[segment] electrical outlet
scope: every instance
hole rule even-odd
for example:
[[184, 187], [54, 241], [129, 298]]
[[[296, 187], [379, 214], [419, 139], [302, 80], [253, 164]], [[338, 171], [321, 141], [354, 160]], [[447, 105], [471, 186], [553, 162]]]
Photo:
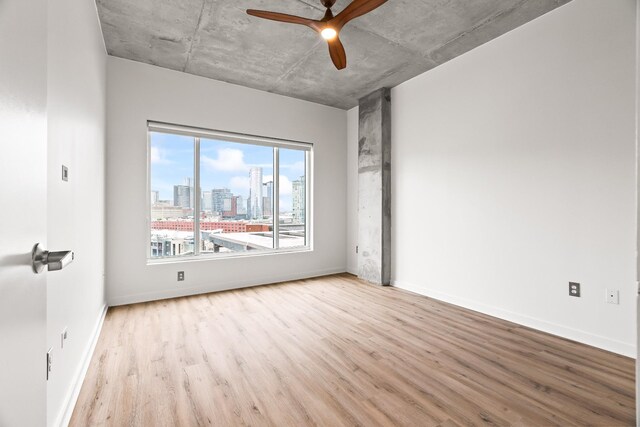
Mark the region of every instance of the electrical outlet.
[[574, 282], [569, 282], [569, 295], [575, 297], [579, 297], [581, 296], [580, 287], [580, 283]]
[[177, 276], [177, 280], [179, 281], [183, 281], [185, 280], [185, 276], [184, 271], [178, 271]]
[[65, 348], [64, 347], [65, 340], [66, 340], [68, 336], [67, 327], [65, 327], [61, 333], [61, 349]]
[[606, 302], [610, 304], [619, 304], [619, 291], [614, 289], [607, 289], [606, 292]]

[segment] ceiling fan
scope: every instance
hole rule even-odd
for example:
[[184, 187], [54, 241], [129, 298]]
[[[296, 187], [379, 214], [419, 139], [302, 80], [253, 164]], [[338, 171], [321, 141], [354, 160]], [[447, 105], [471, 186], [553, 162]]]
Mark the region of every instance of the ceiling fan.
[[331, 58], [334, 64], [338, 70], [344, 69], [347, 65], [346, 54], [343, 46], [339, 38], [339, 32], [348, 22], [373, 10], [385, 3], [388, 0], [354, 0], [342, 11], [335, 18], [330, 8], [335, 4], [336, 0], [320, 0], [323, 6], [327, 9], [324, 16], [321, 20], [310, 19], [282, 13], [249, 9], [246, 12], [250, 15], [271, 20], [308, 26], [319, 34], [327, 41]]

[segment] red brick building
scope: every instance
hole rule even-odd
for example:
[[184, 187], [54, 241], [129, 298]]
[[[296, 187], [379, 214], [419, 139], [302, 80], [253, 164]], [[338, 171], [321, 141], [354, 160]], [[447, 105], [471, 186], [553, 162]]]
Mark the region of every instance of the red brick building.
[[[267, 224], [253, 224], [241, 221], [211, 221], [201, 220], [200, 225], [200, 229], [204, 231], [223, 230], [223, 233], [254, 232], [265, 232], [271, 230], [271, 226]], [[191, 231], [195, 230], [193, 221], [167, 220], [151, 221], [151, 228], [155, 230]]]

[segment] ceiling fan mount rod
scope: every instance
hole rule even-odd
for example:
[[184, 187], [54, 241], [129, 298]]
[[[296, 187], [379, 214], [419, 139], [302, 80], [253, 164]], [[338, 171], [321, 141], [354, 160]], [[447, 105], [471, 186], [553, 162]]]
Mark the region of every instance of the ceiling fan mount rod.
[[336, 0], [321, 0], [322, 5], [327, 8], [329, 9], [335, 4]]

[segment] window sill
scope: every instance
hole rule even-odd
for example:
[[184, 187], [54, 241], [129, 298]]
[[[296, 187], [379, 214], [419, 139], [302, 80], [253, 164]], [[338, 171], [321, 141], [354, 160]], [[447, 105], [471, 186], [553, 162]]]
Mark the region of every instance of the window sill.
[[309, 247], [301, 247], [299, 248], [281, 249], [273, 250], [257, 251], [230, 253], [207, 254], [179, 257], [155, 258], [147, 258], [147, 265], [158, 265], [184, 263], [236, 259], [283, 255], [309, 252], [313, 252], [313, 248]]

